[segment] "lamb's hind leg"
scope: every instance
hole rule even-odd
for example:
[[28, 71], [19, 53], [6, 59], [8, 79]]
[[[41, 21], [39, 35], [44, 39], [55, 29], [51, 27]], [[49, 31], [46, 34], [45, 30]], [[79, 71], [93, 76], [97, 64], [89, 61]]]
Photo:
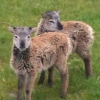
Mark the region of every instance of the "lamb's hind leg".
[[83, 60], [85, 65], [85, 69], [87, 77], [91, 76], [92, 74], [92, 70], [91, 59], [90, 55], [87, 55], [87, 57], [84, 57]]
[[60, 97], [63, 98], [64, 98], [67, 92], [69, 79], [68, 76], [68, 69], [66, 65], [66, 62], [65, 62], [60, 65], [56, 65], [59, 67], [57, 67], [60, 73], [62, 81], [62, 84]]
[[77, 54], [80, 55], [83, 60], [85, 67], [86, 76], [88, 77], [92, 75], [92, 68], [91, 59], [91, 55], [89, 50], [81, 50], [79, 53], [77, 50]]

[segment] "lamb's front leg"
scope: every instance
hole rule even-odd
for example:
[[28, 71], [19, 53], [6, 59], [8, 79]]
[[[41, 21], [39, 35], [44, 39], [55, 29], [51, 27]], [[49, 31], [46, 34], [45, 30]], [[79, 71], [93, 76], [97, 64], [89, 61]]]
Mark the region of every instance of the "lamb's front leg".
[[22, 93], [24, 88], [25, 82], [25, 75], [19, 74], [18, 75], [18, 89], [17, 100], [22, 100]]
[[36, 72], [31, 71], [31, 73], [30, 71], [27, 75], [26, 85], [25, 94], [26, 94], [25, 97], [26, 95], [25, 100], [31, 100], [32, 88], [33, 90], [34, 83], [36, 76]]
[[53, 84], [53, 76], [54, 66], [52, 66], [52, 67], [48, 69], [48, 84], [51, 88]]

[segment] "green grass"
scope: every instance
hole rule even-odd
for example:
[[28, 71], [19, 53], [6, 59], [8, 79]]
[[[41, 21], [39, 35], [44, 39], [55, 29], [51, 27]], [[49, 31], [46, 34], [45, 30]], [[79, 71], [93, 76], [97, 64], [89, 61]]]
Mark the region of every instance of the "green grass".
[[[12, 35], [8, 32], [7, 27], [10, 26], [37, 26], [38, 23], [41, 17], [41, 14], [46, 11], [51, 10], [60, 10], [61, 21], [62, 20], [80, 20], [85, 22], [91, 25], [93, 28], [95, 32], [95, 39], [94, 44], [92, 48], [92, 59], [93, 71], [93, 75], [90, 79], [86, 79], [84, 71], [84, 66], [82, 60], [75, 54], [71, 55], [71, 56], [68, 61], [69, 71], [69, 85], [67, 97], [63, 100], [99, 100], [100, 98], [100, 53], [100, 41], [99, 43], [100, 37], [100, 30], [99, 32], [100, 26], [100, 0], [11, 0], [13, 1], [7, 0], [0, 0], [0, 100], [15, 100], [17, 99], [12, 96], [12, 94], [17, 92], [17, 78], [15, 74], [11, 69], [9, 65], [10, 56], [11, 52], [12, 39]], [[55, 69], [54, 78], [54, 84], [53, 88], [50, 88], [46, 86], [46, 79], [44, 84], [39, 86], [38, 87], [37, 82], [39, 77], [39, 73], [36, 80], [35, 87], [34, 91], [32, 95], [32, 100], [61, 100], [59, 96], [60, 90], [61, 82], [58, 71], [56, 70]]]

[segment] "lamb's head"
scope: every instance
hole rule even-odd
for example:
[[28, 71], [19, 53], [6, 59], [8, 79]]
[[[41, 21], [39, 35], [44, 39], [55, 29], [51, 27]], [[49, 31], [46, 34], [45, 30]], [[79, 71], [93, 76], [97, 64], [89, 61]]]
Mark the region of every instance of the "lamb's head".
[[63, 28], [62, 23], [61, 25], [60, 20], [59, 11], [48, 11], [42, 14], [44, 28], [49, 31], [53, 31], [62, 30]]
[[12, 34], [13, 32], [14, 37], [13, 38], [13, 42], [16, 47], [20, 50], [23, 51], [27, 49], [30, 45], [31, 38], [30, 37], [30, 36], [32, 32], [32, 28], [30, 27], [9, 27], [8, 29]]

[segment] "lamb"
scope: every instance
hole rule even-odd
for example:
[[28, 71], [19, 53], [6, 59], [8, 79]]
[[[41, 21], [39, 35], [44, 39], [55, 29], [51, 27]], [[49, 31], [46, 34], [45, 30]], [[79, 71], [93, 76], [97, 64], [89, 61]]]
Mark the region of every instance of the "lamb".
[[[39, 23], [37, 29], [35, 27], [35, 30], [37, 30], [36, 35], [38, 35], [42, 34], [46, 32], [51, 32], [58, 31], [62, 32], [66, 34], [70, 37], [73, 50], [73, 52], [75, 52], [81, 57], [83, 61], [85, 66], [86, 76], [88, 77], [92, 75], [92, 70], [91, 57], [90, 48], [93, 43], [94, 40], [93, 31], [92, 27], [85, 23], [81, 21], [70, 21], [60, 22], [60, 20], [59, 11], [48, 11], [42, 14], [42, 18]], [[45, 74], [44, 70], [41, 74], [38, 84], [42, 84], [45, 78]], [[48, 84], [50, 83], [51, 85], [52, 81], [52, 74], [50, 74], [50, 73], [54, 73], [49, 71], [49, 74]]]
[[39, 71], [45, 70], [49, 68], [49, 70], [52, 70], [54, 65], [59, 71], [61, 76], [62, 81], [61, 94], [61, 98], [64, 98], [66, 93], [67, 93], [68, 83], [68, 70], [66, 64], [66, 60], [67, 60], [69, 55], [70, 55], [72, 49], [70, 45], [70, 41], [67, 35], [59, 32], [50, 32], [36, 36], [32, 38], [30, 36], [34, 29], [27, 27], [9, 27], [8, 29], [12, 34], [13, 32], [14, 37], [13, 38], [13, 42], [11, 58], [10, 62], [11, 66], [18, 77], [18, 91], [17, 100], [22, 100], [22, 92], [25, 87], [25, 91], [24, 89], [26, 95], [25, 100], [31, 100], [32, 89], [34, 85], [34, 83], [36, 76]]

